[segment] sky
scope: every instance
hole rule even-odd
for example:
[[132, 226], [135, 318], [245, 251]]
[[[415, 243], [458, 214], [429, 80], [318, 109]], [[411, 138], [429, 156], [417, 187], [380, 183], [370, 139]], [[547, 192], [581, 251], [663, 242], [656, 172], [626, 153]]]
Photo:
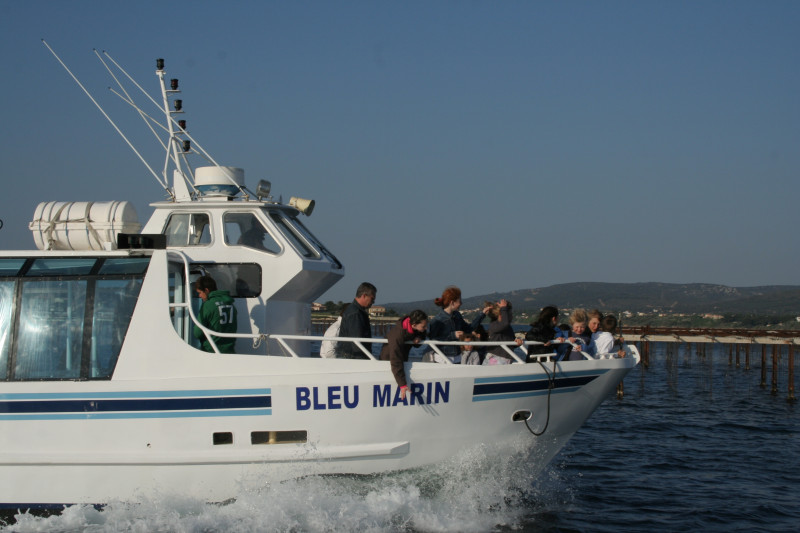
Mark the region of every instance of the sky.
[[[800, 3], [795, 1], [425, 1], [159, 2], [0, 0], [0, 137], [2, 249], [29, 249], [35, 247], [28, 226], [38, 202], [130, 200], [143, 223], [164, 193], [159, 184], [42, 44], [44, 38], [121, 127], [141, 123], [107, 88], [113, 83], [91, 50], [105, 50], [153, 95], [158, 94], [154, 59], [165, 58], [167, 76], [179, 78], [190, 133], [221, 164], [244, 168], [247, 186], [268, 178], [275, 196], [314, 198], [317, 206], [306, 224], [345, 265], [346, 276], [319, 300], [350, 301], [360, 281], [378, 286], [377, 304], [433, 299], [448, 285], [459, 285], [464, 297], [580, 281], [619, 282], [713, 283], [735, 286], [800, 284], [799, 210], [800, 189]], [[143, 154], [159, 165], [163, 154], [154, 149]]]

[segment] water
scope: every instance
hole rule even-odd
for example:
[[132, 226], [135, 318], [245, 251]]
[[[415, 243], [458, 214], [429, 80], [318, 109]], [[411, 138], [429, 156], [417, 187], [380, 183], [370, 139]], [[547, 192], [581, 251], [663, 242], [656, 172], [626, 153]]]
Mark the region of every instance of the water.
[[0, 531], [181, 532], [326, 531], [496, 531], [501, 532], [602, 531], [796, 531], [800, 518], [800, 419], [797, 405], [786, 401], [786, 363], [784, 357], [777, 396], [760, 387], [760, 357], [749, 371], [729, 365], [726, 353], [700, 357], [670, 345], [661, 345], [652, 356], [649, 369], [638, 367], [626, 377], [624, 399], [609, 397], [540, 477], [534, 478], [517, 456], [496, 457], [490, 446], [475, 450], [459, 450], [451, 461], [423, 471], [364, 477], [312, 477], [246, 489], [234, 503], [214, 505], [188, 499], [154, 495], [150, 501], [135, 505], [111, 504], [100, 511], [90, 506], [74, 506], [55, 516], [44, 517], [18, 512], [13, 523]]

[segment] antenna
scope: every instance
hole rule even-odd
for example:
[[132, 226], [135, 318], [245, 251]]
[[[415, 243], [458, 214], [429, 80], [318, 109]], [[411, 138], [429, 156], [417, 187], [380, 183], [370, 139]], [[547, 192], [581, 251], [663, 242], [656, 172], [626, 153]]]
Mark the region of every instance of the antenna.
[[171, 196], [173, 196], [171, 191], [169, 189], [160, 179], [158, 175], [151, 167], [117, 126], [91, 94], [70, 70], [44, 39], [41, 39], [43, 43], [51, 53], [90, 99], [128, 145], [156, 179], [165, 189]]
[[[223, 176], [247, 199], [253, 194], [243, 184], [238, 182], [187, 132], [185, 119], [176, 120], [175, 115], [184, 114], [183, 99], [169, 97], [179, 94], [179, 80], [172, 77], [167, 85], [164, 59], [156, 59], [156, 73], [160, 83], [162, 99], [160, 104], [133, 79], [107, 51], [102, 51], [102, 56], [96, 49], [92, 50], [115, 82], [119, 90], [109, 87], [110, 91], [135, 110], [165, 151], [161, 176], [153, 169], [89, 92], [43, 38], [43, 43], [77, 84], [90, 99], [166, 191], [172, 201], [191, 200], [204, 194], [196, 185], [196, 176], [186, 156], [196, 153], [223, 172], [218, 175]], [[151, 116], [136, 104], [132, 96], [103, 56], [164, 114], [165, 124]], [[167, 135], [166, 142], [153, 126], [157, 126]], [[171, 188], [169, 172], [171, 166], [173, 166]]]

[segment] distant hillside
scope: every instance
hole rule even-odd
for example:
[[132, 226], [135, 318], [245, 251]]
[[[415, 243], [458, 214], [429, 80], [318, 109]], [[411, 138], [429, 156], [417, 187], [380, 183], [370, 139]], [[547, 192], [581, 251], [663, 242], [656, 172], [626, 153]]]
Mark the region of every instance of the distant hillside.
[[[683, 313], [692, 314], [715, 313], [736, 313], [766, 315], [795, 314], [800, 316], [800, 286], [786, 286], [734, 287], [710, 284], [631, 283], [576, 282], [533, 289], [524, 289], [501, 293], [495, 293], [463, 298], [463, 310], [478, 309], [485, 300], [495, 301], [504, 298], [513, 303], [515, 313], [535, 314], [545, 305], [555, 305], [561, 308], [597, 308], [603, 311], [629, 311], [633, 313]], [[419, 308], [433, 315], [438, 309], [431, 300], [411, 302], [394, 302], [383, 305], [402, 313]]]

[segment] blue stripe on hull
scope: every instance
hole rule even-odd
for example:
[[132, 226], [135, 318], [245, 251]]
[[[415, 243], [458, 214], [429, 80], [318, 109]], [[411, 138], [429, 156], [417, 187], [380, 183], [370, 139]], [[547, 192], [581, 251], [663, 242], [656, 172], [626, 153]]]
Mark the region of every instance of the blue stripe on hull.
[[77, 413], [57, 414], [53, 413], [16, 415], [0, 415], [0, 420], [99, 420], [124, 419], [182, 418], [222, 417], [243, 416], [265, 416], [273, 414], [271, 409], [249, 409], [247, 410], [229, 410], [195, 411], [157, 412], [93, 413]]
[[220, 390], [131, 391], [87, 393], [9, 393], [0, 395], [0, 420], [45, 420], [98, 419], [165, 418], [271, 415], [271, 389], [227, 389]]
[[[515, 376], [492, 378], [477, 378], [474, 383], [473, 390], [473, 402], [535, 396], [547, 394], [550, 386], [549, 380], [539, 375]], [[599, 377], [596, 373], [581, 372], [579, 373], [572, 373], [567, 376], [555, 378], [552, 393], [558, 393], [571, 392]]]
[[49, 393], [0, 393], [0, 400], [35, 400], [58, 399], [81, 399], [112, 398], [162, 398], [179, 397], [183, 398], [194, 397], [223, 396], [264, 395], [271, 395], [271, 388], [261, 389], [234, 389], [200, 390], [174, 390], [152, 391], [125, 391], [103, 392], [71, 392]]

